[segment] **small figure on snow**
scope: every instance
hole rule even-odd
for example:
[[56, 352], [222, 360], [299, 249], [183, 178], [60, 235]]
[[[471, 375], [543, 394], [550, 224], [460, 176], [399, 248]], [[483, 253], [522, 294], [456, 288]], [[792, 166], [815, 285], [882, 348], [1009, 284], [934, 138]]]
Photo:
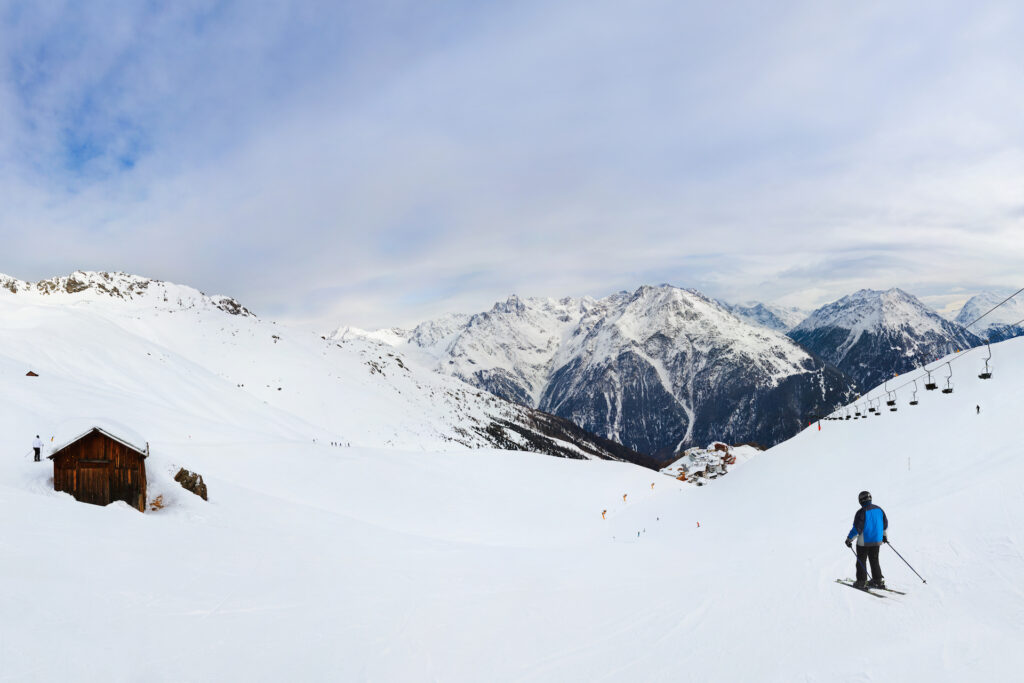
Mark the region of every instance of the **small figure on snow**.
[[32, 445], [34, 452], [34, 462], [40, 462], [41, 450], [43, 446], [43, 442], [41, 440], [39, 435], [36, 435]]
[[976, 405], [976, 414], [980, 414], [980, 405]]
[[602, 510], [602, 519], [606, 519], [606, 514], [607, 510], [605, 509], [606, 510]]
[[626, 502], [626, 499], [628, 494], [623, 494], [623, 501]]
[[[855, 537], [857, 541], [857, 559], [855, 588], [865, 587], [886, 588], [878, 557], [880, 545], [888, 542], [887, 533], [887, 518], [882, 508], [873, 504], [870, 492], [862, 491], [857, 498], [862, 507], [855, 515], [853, 525], [845, 542], [846, 546], [851, 548]], [[871, 567], [872, 581], [867, 581], [866, 563], [870, 561]]]
[[653, 490], [655, 486], [655, 482], [652, 482], [651, 485], [651, 489]]

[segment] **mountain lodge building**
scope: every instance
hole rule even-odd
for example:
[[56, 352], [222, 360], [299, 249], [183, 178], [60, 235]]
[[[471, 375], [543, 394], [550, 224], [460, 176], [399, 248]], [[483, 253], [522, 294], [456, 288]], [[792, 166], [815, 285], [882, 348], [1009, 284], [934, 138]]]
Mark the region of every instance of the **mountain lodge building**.
[[141, 512], [145, 512], [147, 483], [145, 465], [149, 452], [148, 442], [144, 450], [98, 427], [94, 427], [55, 450], [48, 458], [54, 463], [54, 490], [71, 493], [78, 501], [99, 505], [107, 505], [117, 500], [124, 501]]

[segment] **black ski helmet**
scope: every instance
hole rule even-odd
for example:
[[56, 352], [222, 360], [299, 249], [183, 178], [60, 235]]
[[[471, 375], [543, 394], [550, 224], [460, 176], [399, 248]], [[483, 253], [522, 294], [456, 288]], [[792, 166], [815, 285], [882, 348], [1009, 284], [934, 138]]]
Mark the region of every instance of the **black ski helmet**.
[[868, 491], [861, 491], [858, 496], [858, 500], [860, 504], [870, 503], [872, 499], [871, 493]]

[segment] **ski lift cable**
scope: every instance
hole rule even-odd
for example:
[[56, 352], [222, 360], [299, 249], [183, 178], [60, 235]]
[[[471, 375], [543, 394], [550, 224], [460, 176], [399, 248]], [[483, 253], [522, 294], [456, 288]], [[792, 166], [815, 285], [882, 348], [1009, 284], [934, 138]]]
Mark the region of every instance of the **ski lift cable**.
[[992, 312], [1005, 304], [1019, 294], [1024, 291], [1024, 288], [1021, 288], [998, 304], [990, 309], [970, 323], [963, 327], [968, 328], [973, 325]]
[[[1023, 291], [1024, 293], [1024, 288], [1021, 288], [993, 307], [969, 323], [963, 326], [965, 329], [972, 326], [985, 317], [1008, 302]], [[958, 350], [950, 360], [944, 362], [940, 359], [937, 363], [936, 367], [931, 370], [933, 372], [943, 364], [947, 364], [959, 360], [961, 356], [981, 347], [980, 346], [969, 349]], [[917, 378], [912, 378], [891, 390], [885, 389], [885, 392], [891, 391], [894, 393], [914, 383]], [[927, 374], [929, 371], [927, 367], [929, 363], [925, 363], [919, 368], [915, 369]], [[1024, 324], [1024, 318], [1008, 326], [1013, 327]], [[867, 400], [870, 400], [870, 392], [863, 397]], [[923, 375], [919, 378], [924, 379]]]
[[[1024, 288], [1021, 288], [970, 322], [963, 326], [964, 329], [968, 329], [997, 309], [1004, 305], [1019, 294], [1024, 291]], [[964, 353], [973, 350], [973, 349], [958, 350], [954, 356], [953, 360], [957, 359]], [[957, 343], [950, 335], [946, 334], [946, 338], [951, 342]], [[1009, 326], [1012, 327], [1024, 323], [1024, 319]], [[928, 363], [924, 363], [921, 367], [927, 372]], [[941, 366], [942, 362], [940, 358], [937, 366], [933, 370]], [[988, 342], [987, 335], [984, 341]]]
[[[913, 377], [891, 390], [883, 389], [882, 393], [886, 393], [890, 391], [894, 393], [914, 383], [918, 379], [924, 379], [929, 371], [926, 364], [906, 374], [921, 372], [917, 376]], [[969, 349], [961, 350], [953, 354], [949, 360], [938, 360], [935, 368], [931, 368], [930, 372], [934, 372], [942, 365], [947, 365], [959, 360], [963, 356], [973, 351], [983, 348], [979, 346]], [[871, 390], [860, 398], [870, 403], [874, 400], [871, 396]], [[1024, 323], [1023, 320], [1015, 324]]]

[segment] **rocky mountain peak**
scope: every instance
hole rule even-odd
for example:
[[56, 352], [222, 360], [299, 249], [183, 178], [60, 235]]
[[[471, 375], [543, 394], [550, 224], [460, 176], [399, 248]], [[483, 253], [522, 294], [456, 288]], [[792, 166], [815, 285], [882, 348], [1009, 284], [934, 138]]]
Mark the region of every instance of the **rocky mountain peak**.
[[[1012, 290], [983, 292], [970, 298], [961, 309], [955, 319], [958, 324], [967, 325], [974, 323], [969, 329], [980, 336], [995, 342], [1024, 335], [1024, 292], [1003, 303], [1013, 292]], [[996, 310], [990, 310], [997, 306]]]
[[[822, 365], [782, 334], [743, 322], [699, 291], [666, 285], [648, 285], [599, 299], [508, 298], [485, 312], [469, 316], [450, 316], [418, 325], [405, 342], [435, 357], [437, 371], [451, 374], [499, 396], [570, 419], [584, 428], [646, 453], [668, 453], [680, 445], [716, 437], [772, 443], [800, 428], [806, 405], [823, 405], [844, 395], [844, 379], [837, 373], [824, 373]], [[789, 404], [784, 417], [761, 406], [774, 400]], [[744, 395], [743, 407], [720, 397]], [[805, 397], [794, 403], [793, 394]]]
[[883, 291], [862, 289], [820, 308], [789, 332], [789, 336], [806, 348], [850, 375], [863, 387], [879, 383], [895, 373], [902, 373], [939, 356], [977, 345], [981, 340], [960, 325], [946, 320], [915, 297], [898, 287]]
[[87, 301], [98, 301], [113, 300], [153, 306], [159, 309], [186, 309], [200, 307], [213, 307], [231, 315], [254, 316], [254, 314], [233, 298], [225, 296], [208, 296], [193, 288], [122, 272], [90, 271], [79, 270], [65, 276], [59, 276], [34, 282], [23, 281], [0, 273], [0, 289], [16, 296], [39, 297], [43, 300], [81, 299]]

